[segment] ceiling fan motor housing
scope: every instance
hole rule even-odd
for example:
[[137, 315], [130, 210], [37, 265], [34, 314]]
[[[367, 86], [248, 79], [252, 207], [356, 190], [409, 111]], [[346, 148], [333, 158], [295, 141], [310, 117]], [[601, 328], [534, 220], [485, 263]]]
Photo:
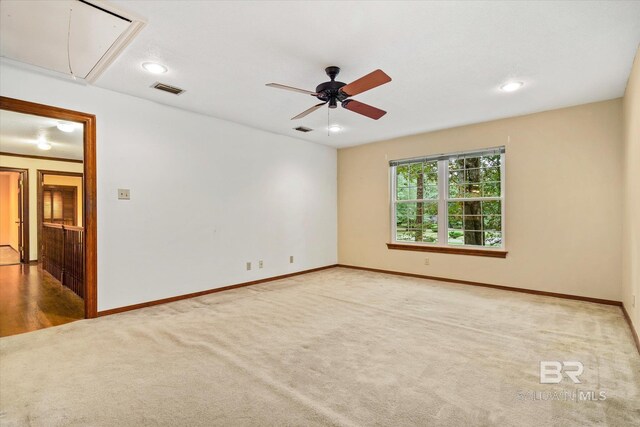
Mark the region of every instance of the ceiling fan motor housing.
[[341, 69], [335, 66], [330, 66], [325, 69], [326, 74], [330, 77], [330, 81], [322, 83], [316, 87], [315, 92], [290, 86], [273, 83], [266, 84], [266, 86], [292, 91], [314, 96], [322, 102], [309, 108], [291, 119], [292, 120], [300, 119], [326, 105], [331, 109], [336, 109], [339, 101], [343, 108], [362, 115], [372, 119], [377, 120], [386, 114], [386, 111], [374, 107], [352, 99], [351, 97], [379, 86], [391, 81], [391, 78], [382, 71], [378, 69], [348, 84], [341, 82], [335, 80]]
[[316, 87], [316, 97], [321, 100], [329, 103], [329, 108], [336, 108], [338, 100], [341, 102], [349, 96], [340, 91], [340, 89], [347, 84], [343, 82], [335, 81], [336, 76], [340, 72], [340, 68], [335, 66], [330, 66], [325, 69], [326, 73], [330, 77], [331, 81], [322, 83]]

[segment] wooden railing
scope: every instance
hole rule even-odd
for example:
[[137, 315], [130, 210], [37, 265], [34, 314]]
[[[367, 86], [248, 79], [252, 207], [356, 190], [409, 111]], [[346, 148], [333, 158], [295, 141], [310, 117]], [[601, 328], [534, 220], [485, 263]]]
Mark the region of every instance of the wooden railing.
[[41, 238], [42, 248], [41, 254], [42, 262], [42, 267], [65, 286], [84, 299], [84, 229], [81, 227], [69, 226], [60, 224], [44, 223], [42, 227], [42, 234]]

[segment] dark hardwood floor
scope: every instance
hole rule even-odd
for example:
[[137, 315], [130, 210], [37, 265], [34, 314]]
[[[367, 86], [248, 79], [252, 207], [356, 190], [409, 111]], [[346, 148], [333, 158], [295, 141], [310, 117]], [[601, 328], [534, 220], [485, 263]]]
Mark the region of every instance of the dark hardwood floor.
[[47, 273], [42, 271], [37, 265], [19, 265], [0, 266], [0, 337], [18, 334], [67, 323], [84, 318], [84, 304], [82, 299], [64, 287]]

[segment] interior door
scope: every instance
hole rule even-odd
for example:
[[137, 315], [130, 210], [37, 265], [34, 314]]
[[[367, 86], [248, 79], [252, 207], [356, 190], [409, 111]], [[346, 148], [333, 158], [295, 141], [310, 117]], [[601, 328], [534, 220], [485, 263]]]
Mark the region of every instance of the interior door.
[[26, 256], [24, 248], [24, 241], [23, 226], [24, 222], [23, 217], [24, 195], [23, 188], [23, 173], [20, 173], [18, 181], [18, 220], [16, 221], [18, 225], [18, 248], [20, 260], [21, 264], [26, 262]]

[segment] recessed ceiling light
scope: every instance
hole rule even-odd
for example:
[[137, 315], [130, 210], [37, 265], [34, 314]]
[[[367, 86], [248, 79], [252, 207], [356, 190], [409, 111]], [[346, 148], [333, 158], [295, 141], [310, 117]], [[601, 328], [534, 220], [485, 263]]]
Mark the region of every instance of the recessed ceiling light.
[[339, 132], [342, 130], [341, 126], [337, 125], [332, 125], [329, 127], [329, 131], [334, 133]]
[[505, 92], [513, 92], [518, 90], [523, 87], [524, 83], [520, 81], [516, 81], [514, 82], [509, 82], [504, 84], [500, 86], [500, 89]]
[[61, 122], [60, 121], [57, 125], [57, 129], [61, 130], [59, 131], [70, 133], [68, 132], [73, 132], [75, 128], [75, 125], [71, 123]]
[[146, 70], [154, 74], [160, 74], [164, 73], [168, 71], [167, 67], [164, 66], [160, 64], [151, 62], [146, 62], [142, 64], [142, 67]]
[[51, 144], [48, 143], [44, 141], [38, 143], [37, 147], [42, 150], [49, 150], [52, 148]]

